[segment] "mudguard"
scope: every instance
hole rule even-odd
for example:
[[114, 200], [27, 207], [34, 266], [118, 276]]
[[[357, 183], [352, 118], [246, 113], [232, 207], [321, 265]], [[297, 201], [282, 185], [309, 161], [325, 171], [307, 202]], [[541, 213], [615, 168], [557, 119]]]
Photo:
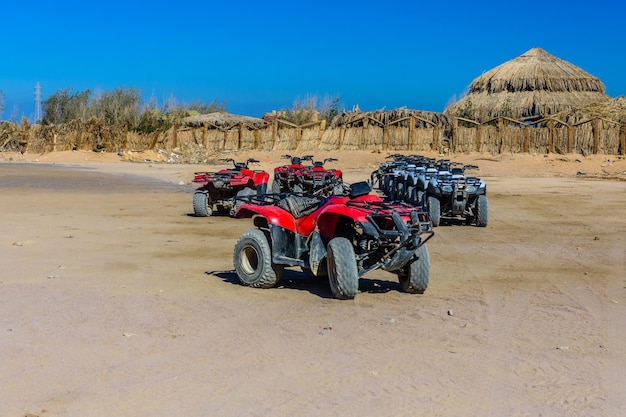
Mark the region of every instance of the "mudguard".
[[312, 271], [314, 275], [318, 276], [318, 270], [321, 264], [325, 261], [327, 253], [325, 244], [321, 236], [318, 232], [313, 232], [309, 244], [310, 249], [309, 254], [309, 266]]
[[270, 204], [266, 205], [262, 205], [247, 203], [242, 203], [235, 215], [238, 218], [250, 218], [258, 215], [263, 217], [267, 220], [268, 224], [281, 227], [294, 233], [297, 233], [297, 226], [295, 218], [288, 212], [276, 206]]

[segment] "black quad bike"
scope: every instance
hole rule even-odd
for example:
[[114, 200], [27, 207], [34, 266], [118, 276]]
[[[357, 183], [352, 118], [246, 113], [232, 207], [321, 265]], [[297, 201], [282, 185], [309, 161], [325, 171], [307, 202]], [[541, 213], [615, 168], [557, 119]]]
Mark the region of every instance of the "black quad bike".
[[426, 195], [426, 203], [433, 226], [439, 226], [442, 217], [451, 218], [464, 218], [467, 224], [474, 224], [479, 227], [486, 227], [488, 223], [488, 201], [485, 181], [479, 178], [465, 175], [465, 170], [479, 168], [472, 165], [460, 166], [454, 164], [440, 171], [429, 179]]

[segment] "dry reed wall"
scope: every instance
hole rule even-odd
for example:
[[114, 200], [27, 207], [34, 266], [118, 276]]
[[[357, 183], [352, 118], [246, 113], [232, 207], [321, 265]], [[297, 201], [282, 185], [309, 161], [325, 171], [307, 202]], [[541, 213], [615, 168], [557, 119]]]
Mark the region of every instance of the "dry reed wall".
[[94, 122], [84, 123], [76, 122], [60, 126], [24, 126], [0, 127], [0, 151], [14, 151], [34, 153], [73, 150], [89, 150], [113, 152], [159, 150], [176, 153], [191, 161], [213, 154], [242, 150], [277, 151], [356, 150], [421, 152], [426, 151], [448, 151], [452, 153], [479, 152], [496, 154], [503, 153], [562, 153], [624, 155], [626, 147], [626, 126], [613, 121], [598, 118], [575, 125], [570, 125], [557, 120], [548, 120], [539, 125], [525, 125], [502, 119], [485, 125], [461, 126], [456, 119], [452, 126], [406, 127], [395, 124], [364, 123], [359, 126], [346, 126], [326, 128], [323, 122], [303, 127], [272, 122], [260, 129], [253, 129], [242, 123], [227, 129], [210, 128], [206, 126], [180, 128], [175, 126], [168, 130], [146, 134], [131, 132], [124, 126], [108, 126]]

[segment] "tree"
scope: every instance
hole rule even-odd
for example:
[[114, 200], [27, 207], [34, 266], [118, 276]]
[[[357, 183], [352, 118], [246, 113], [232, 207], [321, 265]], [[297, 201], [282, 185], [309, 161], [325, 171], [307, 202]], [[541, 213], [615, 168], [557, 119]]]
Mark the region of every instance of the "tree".
[[89, 117], [89, 97], [92, 91], [88, 90], [78, 93], [72, 94], [71, 89], [67, 88], [55, 93], [42, 103], [44, 111], [42, 119], [42, 124], [47, 125], [65, 123], [76, 119], [85, 120]]
[[141, 100], [141, 95], [140, 91], [133, 87], [126, 89], [119, 87], [112, 91], [104, 91], [98, 97], [93, 100], [92, 107], [92, 116], [104, 121], [109, 125], [126, 124], [132, 126], [136, 124], [139, 118], [139, 112]]

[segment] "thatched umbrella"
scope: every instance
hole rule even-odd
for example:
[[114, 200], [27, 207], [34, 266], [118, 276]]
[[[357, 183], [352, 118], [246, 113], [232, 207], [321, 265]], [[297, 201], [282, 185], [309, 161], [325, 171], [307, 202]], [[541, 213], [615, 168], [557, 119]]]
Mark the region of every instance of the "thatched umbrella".
[[484, 120], [500, 116], [505, 116], [518, 119], [538, 119], [557, 112], [578, 108], [594, 103], [603, 103], [611, 98], [605, 94], [605, 87], [599, 78], [595, 77], [576, 66], [552, 55], [540, 48], [532, 48], [527, 52], [484, 73], [470, 84], [468, 95], [446, 108], [445, 114], [475, 119]]

